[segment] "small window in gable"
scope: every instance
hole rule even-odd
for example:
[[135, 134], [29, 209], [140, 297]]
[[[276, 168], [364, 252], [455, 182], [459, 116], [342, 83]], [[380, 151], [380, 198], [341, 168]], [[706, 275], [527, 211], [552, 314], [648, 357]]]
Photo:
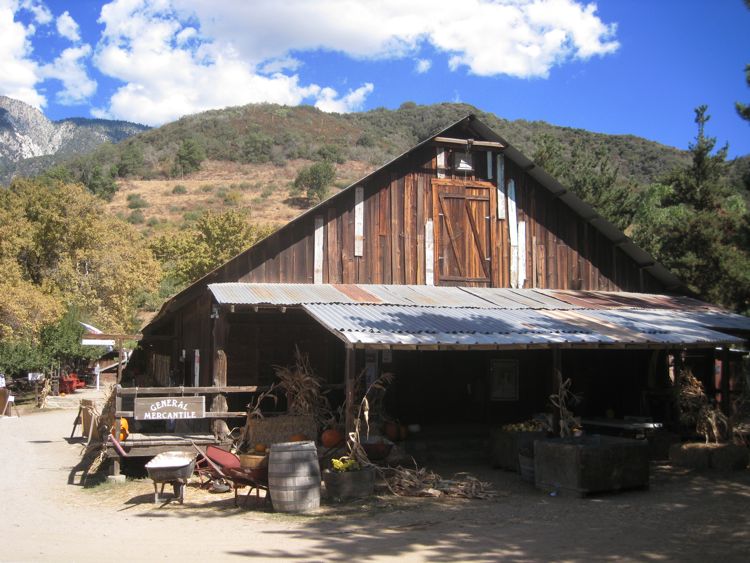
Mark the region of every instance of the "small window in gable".
[[453, 153], [453, 167], [455, 171], [473, 171], [473, 153], [457, 151]]

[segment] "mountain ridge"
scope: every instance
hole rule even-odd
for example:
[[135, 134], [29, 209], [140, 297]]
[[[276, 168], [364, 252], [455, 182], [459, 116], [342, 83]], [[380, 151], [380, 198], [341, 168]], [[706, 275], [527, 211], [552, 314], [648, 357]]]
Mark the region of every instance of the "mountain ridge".
[[7, 182], [13, 176], [19, 174], [27, 175], [36, 173], [56, 163], [79, 154], [89, 153], [105, 142], [117, 143], [131, 136], [150, 129], [143, 125], [122, 121], [81, 118], [69, 118], [53, 121], [47, 118], [40, 110], [21, 101], [5, 96], [0, 96], [0, 181]]

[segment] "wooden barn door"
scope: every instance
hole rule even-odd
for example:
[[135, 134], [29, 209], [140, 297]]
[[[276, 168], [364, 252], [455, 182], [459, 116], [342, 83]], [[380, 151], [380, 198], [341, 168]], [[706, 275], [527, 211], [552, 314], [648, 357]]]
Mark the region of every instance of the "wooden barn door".
[[495, 187], [487, 182], [468, 182], [452, 180], [435, 180], [433, 184], [433, 207], [435, 246], [435, 283], [441, 285], [492, 286], [492, 239], [494, 211]]

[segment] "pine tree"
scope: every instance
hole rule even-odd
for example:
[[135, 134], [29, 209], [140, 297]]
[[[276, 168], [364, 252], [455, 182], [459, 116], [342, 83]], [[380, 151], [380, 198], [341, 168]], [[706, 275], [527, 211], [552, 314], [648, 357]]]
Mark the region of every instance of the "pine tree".
[[662, 183], [653, 185], [647, 189], [635, 218], [633, 233], [634, 240], [682, 279], [690, 290], [703, 299], [743, 312], [750, 308], [750, 256], [748, 241], [749, 225], [747, 209], [741, 194], [727, 183], [725, 176], [727, 145], [715, 152], [716, 139], [705, 135], [705, 126], [709, 119], [705, 105], [695, 109], [698, 132], [694, 143], [689, 144], [692, 161], [687, 167], [668, 176]]

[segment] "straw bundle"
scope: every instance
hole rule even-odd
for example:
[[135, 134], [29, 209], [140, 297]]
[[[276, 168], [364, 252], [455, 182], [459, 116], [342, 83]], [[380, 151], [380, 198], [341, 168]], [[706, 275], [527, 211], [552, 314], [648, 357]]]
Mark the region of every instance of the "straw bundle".
[[269, 446], [275, 443], [288, 442], [293, 435], [303, 435], [310, 440], [315, 440], [317, 436], [317, 425], [313, 416], [309, 415], [281, 415], [279, 416], [267, 416], [263, 418], [254, 418], [248, 417], [241, 440], [241, 450], [251, 449], [256, 444], [264, 444]]

